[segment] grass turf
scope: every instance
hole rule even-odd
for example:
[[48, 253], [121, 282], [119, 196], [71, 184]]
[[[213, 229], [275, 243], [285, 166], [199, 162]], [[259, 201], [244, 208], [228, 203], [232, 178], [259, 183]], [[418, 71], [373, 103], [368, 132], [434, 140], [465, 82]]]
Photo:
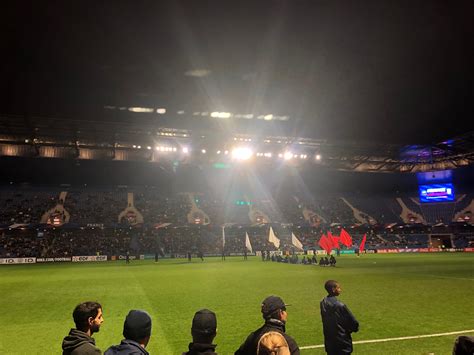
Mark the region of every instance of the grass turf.
[[[267, 295], [276, 294], [292, 305], [288, 309], [287, 333], [292, 335], [300, 346], [323, 344], [322, 328], [319, 311], [319, 302], [325, 295], [323, 284], [326, 279], [337, 279], [344, 289], [340, 299], [348, 305], [361, 324], [360, 331], [353, 336], [355, 341], [449, 332], [474, 328], [474, 253], [445, 253], [438, 254], [363, 255], [359, 258], [349, 255], [339, 257], [337, 268], [322, 268], [318, 266], [291, 265], [261, 261], [256, 257], [244, 262], [241, 257], [229, 258], [224, 262], [217, 258], [206, 258], [204, 262], [193, 258], [192, 264], [184, 260], [134, 261], [128, 266], [124, 262], [9, 265], [0, 267], [0, 354], [56, 354], [61, 352], [62, 339], [73, 325], [71, 313], [76, 304], [86, 300], [98, 300], [103, 306], [105, 320], [99, 333], [94, 335], [97, 345], [104, 351], [109, 345], [120, 343], [124, 317], [130, 309], [146, 309], [153, 317], [152, 337], [147, 349], [153, 354], [182, 354], [190, 341], [190, 326], [194, 312], [201, 308], [208, 308], [216, 312], [218, 319], [217, 351], [221, 354], [232, 354], [249, 333], [261, 325], [260, 303]], [[456, 335], [442, 337], [355, 345], [355, 354], [449, 354]], [[302, 354], [324, 354], [324, 349], [302, 350]]]

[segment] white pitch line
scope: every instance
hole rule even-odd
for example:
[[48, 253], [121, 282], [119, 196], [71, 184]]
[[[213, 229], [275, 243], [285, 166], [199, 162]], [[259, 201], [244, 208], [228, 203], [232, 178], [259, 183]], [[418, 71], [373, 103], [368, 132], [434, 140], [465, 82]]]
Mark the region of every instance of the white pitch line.
[[[467, 330], [451, 332], [443, 333], [432, 334], [412, 336], [401, 337], [391, 338], [380, 339], [366, 340], [356, 341], [352, 344], [360, 344], [373, 343], [393, 341], [403, 340], [418, 339], [423, 338], [436, 337], [452, 335], [468, 333], [474, 332], [474, 328], [470, 330]], [[301, 350], [319, 348], [323, 348], [325, 344], [316, 345], [306, 346], [300, 347]]]
[[425, 274], [421, 276], [428, 276], [436, 278], [449, 279], [461, 280], [474, 281], [474, 279], [470, 278], [465, 278], [455, 277], [445, 276], [437, 275]]

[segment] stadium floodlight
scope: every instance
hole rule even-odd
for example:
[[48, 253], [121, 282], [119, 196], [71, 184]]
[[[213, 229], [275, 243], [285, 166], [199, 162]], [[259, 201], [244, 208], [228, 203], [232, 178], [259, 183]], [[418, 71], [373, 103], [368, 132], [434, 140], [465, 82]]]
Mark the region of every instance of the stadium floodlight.
[[219, 150], [218, 149], [217, 154], [220, 154], [222, 152]]
[[227, 150], [225, 150], [224, 153], [226, 155], [230, 152]]
[[164, 114], [166, 113], [166, 109], [164, 108], [159, 108], [155, 111], [159, 114]]
[[137, 149], [141, 149], [141, 146], [139, 145], [138, 144]]
[[184, 154], [188, 154], [189, 152], [189, 148], [188, 147], [184, 147], [183, 146], [182, 151]]
[[134, 148], [136, 148], [136, 145], [131, 146]]
[[321, 155], [319, 154], [318, 153], [315, 157], [315, 159], [319, 161], [320, 159], [321, 161]]
[[214, 118], [229, 118], [231, 117], [231, 113], [227, 112], [211, 112], [210, 116]]
[[273, 115], [272, 114], [268, 114], [263, 117], [263, 119], [268, 121], [273, 119]]
[[202, 154], [206, 154], [206, 149], [202, 149], [201, 152]]
[[154, 109], [153, 108], [139, 107], [130, 107], [127, 109], [131, 112], [140, 113], [150, 113], [154, 111]]
[[283, 156], [285, 160], [289, 160], [293, 158], [294, 154], [288, 151], [286, 152], [285, 152]]
[[237, 147], [239, 148], [234, 148], [232, 151], [232, 157], [237, 160], [247, 160], [251, 158], [253, 154], [252, 150], [250, 148], [246, 147]]
[[147, 149], [150, 150], [152, 149], [151, 146], [147, 146]]

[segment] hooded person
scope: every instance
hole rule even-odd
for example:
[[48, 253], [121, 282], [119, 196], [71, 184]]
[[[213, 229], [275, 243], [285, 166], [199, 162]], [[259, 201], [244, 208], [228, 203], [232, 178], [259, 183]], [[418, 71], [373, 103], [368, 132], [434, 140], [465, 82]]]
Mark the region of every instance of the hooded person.
[[106, 350], [104, 354], [109, 355], [142, 354], [147, 355], [149, 354], [145, 348], [148, 344], [151, 336], [152, 322], [150, 315], [146, 311], [140, 310], [131, 310], [126, 317], [124, 324], [123, 333], [124, 338], [119, 345], [115, 345]]
[[292, 355], [299, 355], [300, 351], [298, 346], [294, 339], [285, 333], [286, 329], [285, 327], [288, 315], [286, 309], [287, 306], [281, 298], [277, 296], [269, 296], [262, 301], [261, 308], [261, 312], [264, 319], [264, 325], [249, 335], [245, 341], [235, 353], [235, 355], [257, 355], [261, 337], [270, 332], [277, 332], [283, 336], [289, 349], [289, 353]]
[[339, 296], [342, 290], [338, 282], [334, 280], [328, 280], [325, 284], [325, 288], [328, 294], [320, 303], [320, 308], [323, 326], [323, 329], [326, 353], [330, 355], [336, 355], [351, 354], [353, 350], [351, 332], [357, 332], [359, 328], [359, 323], [345, 304], [339, 301], [336, 297]]
[[213, 344], [213, 341], [217, 333], [217, 319], [215, 313], [207, 309], [201, 309], [195, 313], [192, 322], [191, 333], [193, 340], [188, 346], [189, 350], [188, 352], [184, 352], [183, 355], [217, 355], [215, 349], [217, 345]]
[[71, 329], [68, 335], [64, 338], [62, 343], [63, 355], [86, 355], [101, 354], [100, 349], [95, 346], [95, 340], [91, 335], [99, 331], [100, 327], [104, 320], [103, 318], [102, 307], [99, 303], [89, 301], [80, 304], [76, 306], [73, 312], [73, 317], [76, 327], [75, 329]]

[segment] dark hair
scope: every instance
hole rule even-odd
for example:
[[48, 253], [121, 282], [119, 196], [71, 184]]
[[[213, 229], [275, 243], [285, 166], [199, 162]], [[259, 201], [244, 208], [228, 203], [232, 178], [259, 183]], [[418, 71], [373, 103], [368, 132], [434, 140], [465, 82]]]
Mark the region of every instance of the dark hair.
[[333, 293], [333, 289], [337, 287], [338, 283], [336, 280], [329, 280], [327, 281], [326, 281], [324, 286], [326, 290], [329, 294], [331, 294]]
[[76, 306], [73, 312], [73, 318], [77, 329], [83, 331], [88, 331], [88, 319], [91, 317], [96, 318], [99, 312], [99, 309], [102, 309], [102, 307], [98, 302], [89, 301], [80, 304]]
[[279, 309], [278, 309], [273, 312], [269, 314], [263, 315], [263, 317], [265, 320], [274, 319], [280, 320], [281, 316], [281, 311], [286, 311], [286, 307], [283, 308]]

